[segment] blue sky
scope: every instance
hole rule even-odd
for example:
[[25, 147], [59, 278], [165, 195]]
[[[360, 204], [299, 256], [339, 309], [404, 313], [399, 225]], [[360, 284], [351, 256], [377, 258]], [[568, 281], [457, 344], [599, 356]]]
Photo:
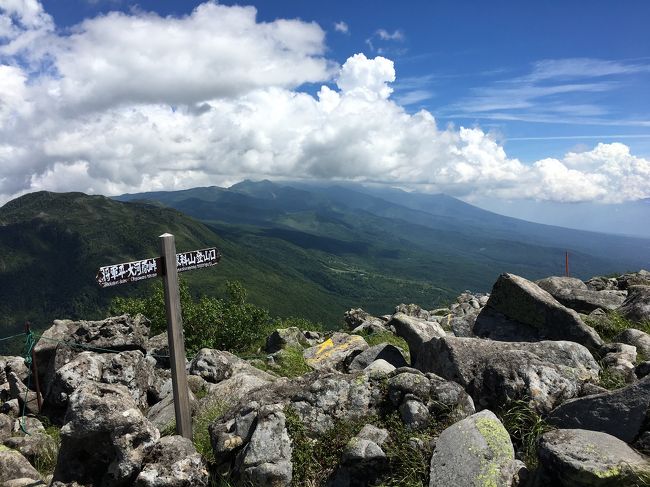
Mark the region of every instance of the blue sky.
[[[637, 156], [650, 156], [650, 14], [650, 2], [644, 1], [556, 1], [534, 2], [500, 1], [484, 2], [430, 1], [396, 2], [382, 1], [341, 1], [321, 2], [272, 0], [251, 2], [219, 2], [226, 5], [255, 5], [260, 21], [297, 18], [318, 23], [327, 33], [327, 55], [342, 64], [351, 54], [382, 55], [394, 60], [397, 74], [394, 97], [411, 111], [426, 107], [443, 124], [479, 126], [497, 136], [510, 154], [528, 162], [547, 157], [560, 157], [569, 150], [584, 150], [599, 142], [624, 142]], [[51, 0], [42, 2], [60, 27], [71, 26], [100, 13], [118, 9], [128, 12], [134, 9], [157, 12], [161, 15], [187, 15], [200, 1], [148, 1], [132, 2], [116, 0]], [[314, 93], [320, 84], [301, 88]]]
[[[350, 2], [264, 1], [246, 4], [186, 1], [68, 0], [0, 0], [0, 204], [29, 191], [44, 190], [112, 194], [230, 184], [246, 179], [351, 181], [448, 194], [489, 209], [551, 224], [562, 207], [562, 224], [628, 232], [638, 226], [636, 216], [620, 226], [621, 205], [635, 205], [634, 216], [646, 211], [638, 202], [650, 199], [650, 34], [650, 1], [428, 2], [354, 1]], [[600, 218], [605, 210], [617, 217]], [[586, 218], [593, 204], [593, 218]]]

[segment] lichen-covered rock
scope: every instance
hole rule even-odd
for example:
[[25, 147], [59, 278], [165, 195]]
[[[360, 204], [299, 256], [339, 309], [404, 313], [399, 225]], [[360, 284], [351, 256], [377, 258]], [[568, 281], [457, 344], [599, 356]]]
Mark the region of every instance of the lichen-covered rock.
[[438, 438], [431, 460], [430, 469], [430, 487], [447, 486], [496, 486], [510, 487], [517, 484], [522, 464], [514, 459], [514, 449], [507, 431], [496, 416], [490, 410], [484, 410], [454, 424], [443, 431]]
[[282, 329], [277, 329], [274, 331], [267, 337], [265, 349], [267, 353], [274, 353], [287, 347], [302, 347], [308, 345], [308, 343], [304, 335], [300, 329], [296, 327], [290, 327]]
[[475, 403], [486, 408], [499, 407], [510, 400], [528, 398], [532, 407], [542, 412], [550, 411], [554, 406], [578, 395], [584, 382], [598, 382], [599, 366], [586, 348], [574, 342], [562, 341], [520, 342], [505, 342], [468, 338], [446, 337], [432, 340], [425, 345], [415, 366], [422, 371], [431, 372], [445, 379], [460, 383], [472, 397]]
[[348, 367], [348, 372], [355, 372], [363, 370], [376, 360], [382, 359], [394, 366], [396, 368], [408, 365], [400, 349], [392, 345], [384, 343], [369, 348], [354, 357], [354, 358]]
[[5, 446], [0, 445], [0, 483], [4, 483], [16, 479], [28, 478], [32, 480], [32, 482], [40, 482], [40, 475], [38, 472], [21, 453]]
[[48, 408], [63, 412], [67, 406], [69, 395], [73, 393], [78, 386], [87, 381], [101, 381], [105, 360], [104, 356], [90, 351], [86, 351], [78, 354], [74, 359], [57, 369], [52, 379], [48, 384], [46, 395], [47, 404]]
[[38, 406], [37, 394], [25, 385], [14, 372], [9, 372], [7, 376], [11, 398], [17, 400], [21, 411], [25, 411], [30, 414], [35, 414], [39, 413]]
[[[397, 370], [394, 376], [387, 381], [388, 391], [388, 397], [394, 406], [398, 407], [403, 419], [407, 424], [412, 423], [414, 427], [424, 426], [426, 422], [424, 410], [413, 402], [419, 402], [425, 406], [427, 411], [436, 417], [447, 415], [453, 420], [459, 420], [475, 413], [474, 403], [472, 399], [459, 384], [441, 378], [432, 374], [423, 374], [417, 371], [403, 371]], [[409, 405], [404, 404], [410, 401]]]
[[61, 445], [54, 480], [64, 482], [92, 483], [97, 486], [130, 486], [139, 472], [146, 451], [161, 438], [159, 432], [139, 411], [127, 388], [122, 385], [87, 382], [78, 387], [70, 396], [64, 425], [61, 430]]
[[547, 292], [534, 283], [523, 278], [512, 274], [502, 274], [495, 283], [486, 306], [477, 317], [473, 331], [477, 336], [506, 341], [568, 340], [579, 343], [594, 351], [598, 349], [603, 343], [597, 333], [583, 322], [575, 311], [567, 308], [561, 304]]
[[26, 381], [29, 374], [29, 370], [26, 365], [23, 357], [13, 356], [0, 356], [0, 384], [3, 384], [7, 382], [7, 373], [14, 372], [19, 379], [24, 382]]
[[628, 288], [628, 297], [617, 310], [623, 317], [636, 322], [640, 322], [650, 320], [650, 285], [640, 286], [642, 285], [636, 285]]
[[336, 332], [329, 338], [320, 344], [309, 348], [305, 350], [303, 355], [307, 364], [314, 369], [318, 370], [327, 369], [332, 369], [343, 370], [345, 366], [353, 356], [367, 349], [368, 345], [362, 337], [357, 335], [349, 335], [345, 333]]
[[292, 478], [292, 469], [291, 456], [292, 452], [291, 441], [288, 435], [285, 424], [286, 420], [282, 405], [262, 406], [257, 413], [257, 424], [246, 447], [241, 452], [238, 460], [244, 481], [250, 482], [254, 485], [262, 487], [277, 487], [290, 485]]
[[406, 341], [409, 347], [411, 362], [414, 363], [417, 359], [418, 355], [423, 344], [435, 337], [444, 337], [446, 333], [438, 322], [424, 321], [414, 318], [402, 313], [396, 313], [387, 324], [395, 329], [395, 333]]
[[14, 436], [5, 440], [3, 445], [18, 451], [24, 456], [33, 464], [35, 464], [36, 459], [44, 456], [48, 454], [54, 455], [56, 451], [57, 447], [55, 440], [50, 436], [42, 432], [30, 432], [30, 435]]
[[135, 482], [135, 487], [203, 487], [208, 485], [209, 476], [201, 457], [190, 440], [179, 436], [169, 436], [161, 438], [149, 451], [144, 458], [144, 465]]
[[622, 441], [605, 433], [578, 429], [560, 429], [545, 433], [540, 440], [538, 452], [540, 463], [540, 470], [538, 474], [537, 485], [552, 485], [562, 487], [622, 486], [632, 485], [639, 474], [650, 475], [650, 465], [647, 458], [636, 452]]
[[3, 413], [0, 413], [0, 443], [1, 443], [12, 435], [13, 418]]
[[146, 358], [144, 354], [138, 350], [132, 350], [114, 354], [107, 355], [103, 368], [101, 377], [101, 381], [105, 383], [125, 385], [138, 406], [142, 409], [147, 408], [147, 393], [153, 385], [155, 381], [154, 366], [155, 361]]
[[605, 432], [629, 443], [633, 442], [645, 429], [646, 416], [650, 410], [650, 375], [636, 383], [620, 389], [574, 399], [568, 401], [555, 408], [548, 417], [548, 422], [556, 427], [570, 429], [582, 429]]
[[396, 306], [394, 313], [397, 314], [404, 314], [407, 316], [419, 319], [419, 320], [428, 321], [430, 317], [429, 311], [422, 309], [419, 305], [413, 304], [405, 304], [403, 303]]
[[127, 315], [112, 317], [99, 321], [80, 321], [75, 323], [76, 329], [68, 337], [72, 342], [80, 343], [97, 348], [106, 349], [115, 351], [138, 350], [145, 352], [149, 333], [149, 320], [142, 315], [138, 314], [134, 317]]

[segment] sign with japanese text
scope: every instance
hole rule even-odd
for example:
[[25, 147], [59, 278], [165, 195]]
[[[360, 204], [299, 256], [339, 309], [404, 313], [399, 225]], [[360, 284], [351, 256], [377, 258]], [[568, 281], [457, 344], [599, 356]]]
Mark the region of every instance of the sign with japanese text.
[[176, 254], [177, 267], [178, 273], [182, 272], [217, 265], [220, 260], [221, 256], [220, 252], [215, 248], [198, 250]]
[[[96, 277], [98, 284], [104, 288], [127, 283], [153, 278], [162, 275], [162, 266], [160, 257], [159, 257], [100, 267]], [[220, 260], [221, 256], [220, 252], [215, 248], [210, 248], [185, 252], [176, 254], [176, 263], [178, 272], [182, 272], [217, 265]]]

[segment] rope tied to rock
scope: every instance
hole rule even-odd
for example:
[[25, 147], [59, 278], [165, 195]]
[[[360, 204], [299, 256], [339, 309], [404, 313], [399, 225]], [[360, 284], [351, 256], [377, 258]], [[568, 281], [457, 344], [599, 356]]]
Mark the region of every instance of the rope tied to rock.
[[20, 425], [21, 430], [27, 435], [31, 435], [26, 429], [25, 414], [26, 416], [26, 408], [28, 400], [28, 394], [30, 390], [32, 371], [32, 353], [33, 349], [36, 344], [36, 340], [32, 331], [28, 330], [25, 334], [25, 343], [24, 362], [28, 369], [27, 381], [23, 403]]
[[25, 332], [14, 335], [1, 338], [0, 337], [0, 342], [16, 338], [25, 336]]

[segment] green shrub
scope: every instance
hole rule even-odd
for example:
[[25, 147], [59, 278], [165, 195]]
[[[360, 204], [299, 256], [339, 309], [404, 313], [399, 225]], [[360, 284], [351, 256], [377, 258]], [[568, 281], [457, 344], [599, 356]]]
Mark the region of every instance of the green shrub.
[[[180, 280], [180, 293], [186, 353], [191, 357], [201, 348], [212, 348], [234, 352], [245, 352], [260, 346], [273, 328], [273, 323], [267, 310], [246, 302], [246, 291], [239, 282], [227, 282], [228, 297], [224, 299], [209, 297], [193, 298], [186, 283]], [[152, 335], [166, 331], [166, 318], [162, 283], [156, 283], [150, 296], [143, 298], [114, 298], [110, 308], [112, 314], [128, 313], [133, 315], [139, 313], [151, 320]]]

